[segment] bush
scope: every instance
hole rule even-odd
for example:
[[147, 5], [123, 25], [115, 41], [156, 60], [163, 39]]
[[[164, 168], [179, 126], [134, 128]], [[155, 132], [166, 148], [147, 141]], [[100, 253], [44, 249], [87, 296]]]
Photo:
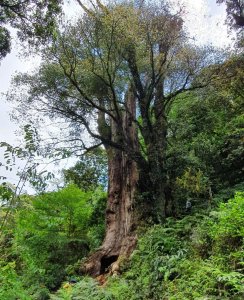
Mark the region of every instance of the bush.
[[104, 286], [99, 287], [95, 280], [87, 278], [83, 279], [68, 291], [61, 289], [53, 299], [82, 300], [104, 299], [119, 300], [129, 299], [134, 300], [177, 300], [181, 299], [188, 300], [201, 300], [205, 299], [212, 300], [242, 300], [244, 295], [243, 268], [243, 255], [244, 201], [243, 193], [237, 193], [235, 197], [225, 204], [221, 204], [219, 209], [208, 214], [196, 214], [177, 221], [169, 218], [165, 224], [154, 226], [146, 230], [141, 230], [137, 248], [133, 253], [129, 262], [123, 266], [123, 273], [116, 277], [110, 277]]
[[[18, 210], [16, 217], [16, 225], [14, 239], [14, 251], [19, 255], [20, 265], [20, 273], [22, 273], [22, 280], [24, 285], [28, 286], [31, 294], [36, 294], [36, 286], [40, 285], [51, 290], [57, 289], [65, 278], [66, 275], [72, 275], [71, 270], [76, 270], [71, 266], [88, 254], [96, 242], [102, 240], [104, 231], [99, 227], [104, 228], [104, 219], [102, 225], [99, 218], [95, 226], [93, 219], [96, 212], [96, 208], [100, 202], [104, 202], [105, 194], [102, 190], [84, 192], [72, 184], [69, 186], [57, 192], [53, 192], [34, 197], [31, 201], [28, 206], [24, 206]], [[94, 235], [92, 235], [91, 226], [92, 222]], [[38, 298], [45, 298], [43, 295]], [[34, 290], [32, 289], [33, 284]]]
[[27, 293], [21, 282], [20, 278], [17, 274], [15, 268], [15, 262], [6, 263], [2, 261], [0, 261], [0, 299], [11, 300], [31, 300], [31, 298]]

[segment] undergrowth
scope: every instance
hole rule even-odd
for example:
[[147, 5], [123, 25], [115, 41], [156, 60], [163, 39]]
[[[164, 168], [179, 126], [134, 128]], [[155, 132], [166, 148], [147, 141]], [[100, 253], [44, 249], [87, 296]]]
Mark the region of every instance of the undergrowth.
[[178, 221], [169, 218], [164, 225], [150, 227], [139, 239], [137, 248], [133, 253], [129, 262], [122, 266], [121, 274], [115, 277], [110, 277], [104, 286], [99, 286], [96, 280], [85, 277], [74, 285], [65, 284], [57, 293], [50, 297], [54, 300], [123, 300], [127, 299], [134, 300], [189, 300], [206, 299], [223, 300], [227, 299], [240, 300], [244, 298], [244, 263], [243, 259], [244, 215], [244, 193], [237, 193], [234, 198], [225, 203], [220, 205], [219, 209], [208, 214], [201, 214], [189, 215]]

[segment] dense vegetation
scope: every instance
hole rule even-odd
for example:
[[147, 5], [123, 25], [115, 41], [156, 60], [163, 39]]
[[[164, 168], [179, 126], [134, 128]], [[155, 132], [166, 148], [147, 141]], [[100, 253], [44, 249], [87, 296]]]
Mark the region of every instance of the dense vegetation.
[[[122, 268], [110, 278], [109, 272], [95, 279], [81, 276], [81, 258], [100, 243], [104, 232], [103, 221], [101, 217], [101, 203], [104, 199], [100, 191], [92, 194], [82, 192], [74, 186], [71, 185], [59, 192], [51, 193], [36, 198], [22, 197], [21, 207], [16, 210], [14, 220], [6, 228], [1, 238], [1, 267], [0, 280], [1, 284], [0, 293], [1, 299], [103, 299], [193, 299], [243, 299], [243, 278], [244, 263], [243, 259], [244, 197], [244, 192], [236, 193], [234, 197], [224, 203], [216, 198], [216, 208], [212, 210], [198, 210], [179, 219], [168, 218], [164, 224], [140, 228], [138, 244], [129, 261], [125, 259], [121, 262]], [[56, 290], [61, 285], [63, 286], [56, 292], [49, 293]]]
[[[24, 196], [20, 198], [16, 207], [12, 208], [14, 211], [5, 226], [1, 236], [1, 292], [0, 290], [1, 299], [28, 299], [32, 299], [28, 295], [32, 295], [38, 299], [44, 299], [39, 294], [48, 294], [48, 290], [54, 290], [59, 286], [66, 276], [76, 275], [75, 272], [79, 267], [79, 261], [92, 250], [99, 246], [104, 235], [104, 212], [106, 200], [104, 192], [100, 189], [84, 192], [74, 185], [70, 184], [65, 188], [57, 192], [46, 193], [36, 197]], [[7, 205], [1, 212], [2, 216], [10, 209]]]
[[64, 287], [51, 299], [165, 299], [243, 299], [243, 248], [244, 194], [239, 193], [226, 204], [222, 204], [219, 209], [208, 214], [197, 213], [191, 216], [187, 216], [180, 220], [176, 221], [170, 217], [163, 226], [154, 226], [144, 232], [129, 262], [124, 263], [122, 274], [109, 278], [102, 288], [98, 286], [97, 282], [89, 278], [84, 278], [74, 286]]
[[[29, 0], [20, 5], [7, 7], [13, 2], [4, 1], [0, 8], [5, 14], [1, 24], [10, 23], [24, 33], [29, 28], [28, 40], [33, 37], [32, 43], [42, 45], [40, 52], [45, 58], [39, 70], [34, 74], [20, 74], [15, 79], [15, 87], [8, 99], [16, 101], [20, 115], [15, 116], [24, 128], [25, 146], [18, 147], [2, 142], [5, 154], [0, 166], [10, 169], [16, 157], [26, 161], [17, 188], [6, 182], [0, 186], [0, 299], [7, 300], [63, 300], [106, 300], [148, 300], [243, 299], [244, 295], [244, 136], [243, 93], [244, 57], [240, 50], [230, 53], [192, 45], [183, 31], [181, 14], [172, 14], [169, 6], [145, 5], [143, 1], [120, 2], [105, 7], [99, 0], [91, 9], [79, 2], [85, 13], [81, 21], [58, 30], [54, 16], [61, 10], [56, 1], [33, 1], [33, 7], [37, 10], [32, 17]], [[39, 171], [40, 157], [57, 160], [74, 155], [78, 159], [73, 167], [62, 171], [63, 177], [62, 184], [53, 191], [46, 191], [53, 178], [49, 170]], [[68, 131], [62, 128], [62, 136], [43, 143], [38, 133], [38, 126], [48, 116], [53, 121], [67, 124]], [[27, 178], [37, 191], [35, 195], [22, 194], [22, 188]], [[18, 27], [25, 9], [29, 14], [28, 27]], [[2, 38], [3, 51], [0, 57], [4, 57], [9, 49], [8, 35]], [[34, 20], [43, 10], [47, 13], [38, 25]], [[45, 26], [49, 28], [48, 35], [42, 35]], [[46, 47], [43, 43], [43, 38], [51, 43]], [[45, 25], [50, 13], [51, 24]], [[84, 131], [89, 134], [92, 141], [88, 141]], [[238, 10], [227, 6], [229, 12]]]
[[[221, 86], [214, 94], [208, 90], [203, 94], [191, 94], [182, 105], [175, 104], [171, 111], [170, 126], [172, 133], [168, 150], [168, 169], [177, 212], [175, 218], [168, 218], [160, 225], [141, 224], [137, 231], [139, 238], [137, 247], [129, 260], [121, 258], [121, 269], [111, 277], [109, 269], [96, 279], [84, 276], [81, 261], [101, 244], [105, 229], [104, 218], [106, 195], [103, 191], [106, 186], [106, 177], [103, 171], [106, 164], [102, 151], [96, 151], [76, 164], [73, 168], [64, 171], [66, 187], [56, 192], [42, 193], [36, 196], [22, 195], [12, 203], [13, 191], [7, 186], [1, 186], [1, 195], [5, 202], [1, 209], [1, 220], [8, 211], [10, 212], [1, 234], [1, 280], [0, 299], [9, 299], [163, 299], [243, 299], [243, 278], [244, 196], [242, 160], [243, 156], [243, 133], [241, 108], [242, 100], [231, 84], [231, 88]], [[186, 199], [190, 199], [192, 206], [190, 210], [185, 210]], [[238, 87], [238, 76], [234, 82]], [[212, 195], [208, 194], [210, 186]], [[69, 182], [76, 182], [76, 186]]]

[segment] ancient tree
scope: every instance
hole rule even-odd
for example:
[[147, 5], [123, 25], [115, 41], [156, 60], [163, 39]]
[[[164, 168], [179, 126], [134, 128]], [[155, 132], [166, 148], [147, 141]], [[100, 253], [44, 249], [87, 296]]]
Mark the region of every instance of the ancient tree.
[[[55, 35], [52, 45], [43, 51], [44, 62], [37, 74], [20, 76], [16, 82], [27, 85], [30, 97], [21, 100], [26, 115], [26, 109], [38, 111], [53, 118], [64, 118], [70, 125], [70, 139], [75, 141], [84, 149], [104, 145], [108, 158], [109, 181], [108, 188], [108, 200], [106, 212], [106, 235], [102, 245], [86, 264], [86, 271], [93, 275], [97, 275], [105, 271], [108, 266], [122, 256], [128, 256], [136, 245], [136, 227], [147, 219], [158, 223], [166, 217], [174, 214], [174, 202], [169, 192], [167, 171], [165, 166], [168, 130], [167, 115], [173, 101], [183, 99], [187, 92], [206, 86], [214, 77], [218, 69], [216, 57], [209, 49], [196, 47], [188, 41], [182, 27], [183, 23], [180, 11], [174, 12], [168, 3], [135, 6], [132, 2], [121, 3], [105, 6], [97, 0], [95, 6], [88, 8], [78, 1], [85, 12], [82, 18], [73, 26], [68, 26]], [[93, 144], [88, 146], [80, 133], [85, 131], [93, 140]], [[206, 75], [202, 68], [210, 66]]]

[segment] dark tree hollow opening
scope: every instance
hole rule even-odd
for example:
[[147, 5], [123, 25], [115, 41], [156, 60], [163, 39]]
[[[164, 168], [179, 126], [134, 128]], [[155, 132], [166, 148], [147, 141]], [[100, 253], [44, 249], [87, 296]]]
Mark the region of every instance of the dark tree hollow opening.
[[102, 257], [101, 261], [101, 265], [100, 274], [103, 274], [107, 272], [110, 265], [118, 259], [118, 256], [111, 256], [107, 257]]

